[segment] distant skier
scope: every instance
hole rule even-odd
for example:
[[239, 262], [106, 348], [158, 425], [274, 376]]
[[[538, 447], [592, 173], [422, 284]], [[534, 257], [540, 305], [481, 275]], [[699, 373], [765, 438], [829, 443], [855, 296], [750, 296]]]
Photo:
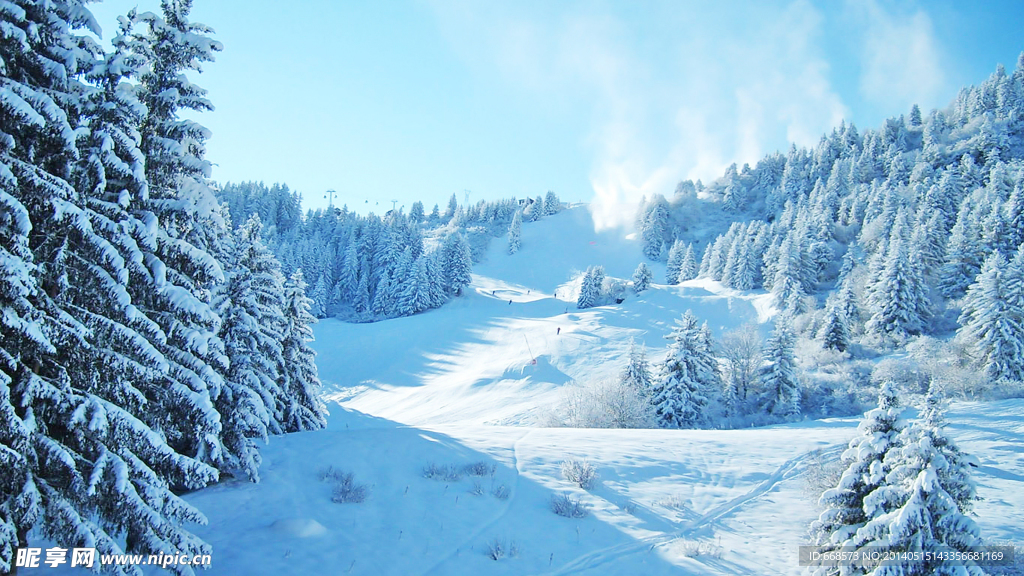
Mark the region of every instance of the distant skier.
[[556, 333], [556, 335], [560, 335], [560, 327], [558, 327]]
[[510, 298], [509, 303], [510, 306], [512, 304], [512, 300]]

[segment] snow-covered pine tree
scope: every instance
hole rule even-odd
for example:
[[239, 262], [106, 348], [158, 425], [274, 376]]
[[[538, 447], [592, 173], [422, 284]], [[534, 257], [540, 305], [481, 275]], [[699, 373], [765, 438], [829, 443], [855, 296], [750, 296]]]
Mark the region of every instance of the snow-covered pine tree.
[[637, 346], [634, 339], [630, 338], [629, 356], [627, 365], [620, 376], [620, 382], [634, 390], [639, 397], [646, 399], [650, 397], [652, 390], [652, 378], [649, 365], [646, 356], [646, 350], [644, 346]]
[[763, 399], [765, 410], [771, 414], [786, 417], [793, 417], [800, 414], [800, 390], [796, 372], [794, 349], [796, 337], [788, 318], [777, 319], [775, 328], [765, 344], [764, 353], [764, 364], [761, 371], [761, 386], [764, 394]]
[[872, 313], [865, 326], [866, 330], [882, 335], [903, 335], [920, 333], [930, 312], [927, 290], [916, 254], [911, 253], [906, 231], [906, 223], [901, 214], [890, 234], [887, 249], [876, 279], [869, 289], [868, 304]]
[[666, 338], [672, 340], [662, 368], [662, 374], [652, 389], [651, 400], [659, 426], [666, 428], [696, 428], [705, 422], [710, 393], [714, 390], [716, 373], [707, 373], [706, 367], [715, 360], [710, 356], [710, 350], [706, 350], [696, 317], [688, 310]]
[[946, 298], [960, 298], [979, 272], [985, 256], [980, 244], [980, 232], [972, 215], [970, 200], [965, 199], [960, 208], [958, 217], [947, 242], [946, 261], [939, 273], [939, 289]]
[[780, 309], [792, 314], [798, 314], [804, 312], [803, 300], [806, 294], [802, 278], [802, 266], [799, 246], [790, 235], [787, 235], [780, 246], [771, 288], [773, 304]]
[[644, 262], [640, 262], [633, 274], [632, 279], [634, 287], [634, 291], [638, 293], [642, 292], [648, 289], [653, 279], [653, 273], [650, 269]]
[[952, 439], [947, 436], [944, 430], [945, 425], [944, 408], [932, 385], [926, 395], [925, 406], [921, 412], [919, 426], [921, 433], [930, 437], [932, 447], [945, 459], [947, 466], [939, 474], [940, 485], [954, 501], [962, 514], [971, 514], [975, 501], [979, 500], [976, 489], [976, 484], [972, 477], [972, 458], [960, 449]]
[[[825, 491], [818, 502], [826, 508], [811, 525], [810, 531], [817, 545], [822, 546], [824, 550], [837, 550], [847, 546], [852, 546], [858, 530], [875, 517], [866, 512], [864, 502], [866, 497], [885, 482], [885, 477], [889, 470], [884, 461], [888, 451], [898, 448], [899, 436], [905, 426], [901, 418], [902, 410], [895, 385], [890, 382], [884, 382], [880, 390], [878, 407], [867, 412], [858, 427], [859, 435], [850, 441], [847, 449], [842, 455], [842, 461], [848, 464], [836, 487]], [[836, 574], [834, 570], [820, 569], [813, 572], [817, 575]]]
[[451, 220], [455, 215], [458, 209], [457, 197], [455, 193], [452, 193], [445, 211], [443, 215], [443, 221], [447, 222]]
[[508, 232], [508, 254], [515, 254], [519, 249], [521, 245], [521, 234], [522, 220], [521, 211], [516, 211], [512, 219]]
[[286, 393], [281, 387], [282, 345], [284, 322], [282, 307], [283, 278], [276, 261], [260, 239], [261, 224], [258, 215], [253, 214], [247, 222], [236, 231], [230, 257], [232, 269], [225, 284], [217, 290], [214, 306], [222, 319], [219, 335], [223, 341], [230, 364], [226, 372], [223, 392], [214, 401], [223, 418], [223, 438], [227, 452], [225, 464], [227, 468], [240, 471], [257, 483], [259, 479], [258, 468], [260, 461], [256, 439], [266, 441], [268, 434], [281, 434]]
[[588, 268], [584, 274], [581, 283], [580, 292], [577, 301], [577, 309], [583, 309], [596, 306], [601, 297], [601, 293], [605, 274], [602, 266], [593, 266]]
[[561, 211], [561, 203], [557, 195], [552, 191], [548, 191], [545, 197], [544, 204], [544, 213], [547, 215], [553, 215]]
[[222, 45], [208, 37], [212, 31], [204, 25], [188, 21], [191, 1], [162, 0], [160, 14], [149, 12], [136, 15], [132, 33], [126, 37], [132, 57], [142, 60], [135, 93], [147, 110], [140, 128], [140, 149], [146, 157], [146, 176], [149, 186], [149, 200], [141, 208], [152, 213], [158, 225], [154, 250], [146, 255], [146, 263], [159, 261], [163, 265], [150, 264], [160, 290], [138, 293], [139, 306], [150, 310], [168, 339], [159, 348], [170, 363], [168, 388], [179, 393], [163, 402], [166, 415], [164, 429], [170, 444], [182, 452], [217, 464], [220, 450], [206, 446], [217, 434], [197, 431], [195, 413], [202, 413], [195, 403], [203, 397], [216, 397], [223, 383], [220, 375], [226, 362], [223, 344], [217, 336], [220, 320], [210, 307], [211, 291], [225, 279], [218, 257], [220, 238], [228, 236], [228, 228], [207, 180], [211, 164], [204, 157], [208, 130], [195, 121], [180, 118], [183, 110], [203, 112], [213, 109], [204, 89], [188, 81], [188, 72], [200, 72], [202, 64], [213, 60]]
[[849, 335], [848, 320], [839, 305], [831, 305], [826, 310], [825, 322], [821, 330], [821, 337], [823, 346], [827, 349], [834, 350], [840, 352], [845, 352], [849, 346]]
[[668, 224], [668, 206], [666, 200], [661, 195], [655, 195], [648, 204], [641, 222], [641, 229], [642, 249], [645, 256], [651, 260], [658, 261], [661, 257], [664, 240]]
[[283, 305], [284, 330], [281, 345], [283, 363], [279, 370], [285, 395], [282, 426], [285, 432], [323, 429], [326, 425], [326, 408], [320, 396], [321, 384], [315, 362], [315, 353], [308, 344], [314, 340], [312, 326], [317, 321], [310, 313], [310, 300], [305, 294], [306, 286], [300, 269], [291, 275], [284, 286]]
[[[981, 272], [970, 286], [964, 299], [963, 311], [959, 320], [961, 327], [957, 334], [972, 346], [975, 358], [982, 369], [993, 379], [1005, 378], [1015, 380], [1024, 380], [1024, 308], [1019, 303], [1019, 288], [1024, 282], [1024, 265], [1009, 266], [1003, 256], [997, 252], [987, 258], [982, 267]], [[1015, 261], [1024, 262], [1023, 248], [1015, 257]]]
[[468, 244], [462, 233], [454, 232], [446, 235], [442, 248], [442, 263], [445, 282], [445, 289], [448, 294], [455, 296], [461, 295], [463, 289], [471, 283], [472, 263]]
[[[941, 415], [933, 395], [929, 394], [929, 406], [925, 408], [924, 422], [916, 422], [899, 435], [899, 445], [889, 450], [882, 465], [887, 471], [884, 482], [864, 498], [864, 510], [872, 519], [859, 529], [850, 544], [858, 547], [871, 545], [874, 550], [896, 553], [897, 560], [887, 563], [877, 572], [881, 573], [962, 574], [981, 575], [985, 573], [976, 565], [959, 561], [945, 561], [939, 558], [904, 561], [898, 559], [901, 553], [939, 552], [952, 549], [963, 553], [980, 544], [980, 531], [975, 522], [966, 516], [960, 502], [969, 510], [974, 497], [974, 488], [965, 456], [941, 431]], [[948, 491], [947, 486], [956, 493], [956, 498]]]
[[693, 279], [697, 277], [698, 271], [698, 264], [696, 261], [692, 244], [687, 244], [686, 248], [677, 278], [677, 283]]
[[686, 248], [681, 241], [677, 239], [673, 243], [668, 253], [666, 272], [666, 283], [671, 285], [679, 283], [684, 259], [686, 252]]
[[[5, 135], [0, 146], [0, 242], [4, 249], [0, 285], [5, 306], [0, 379], [0, 442], [15, 449], [5, 454], [4, 481], [0, 483], [0, 568], [9, 569], [11, 545], [25, 546], [30, 528], [63, 546], [90, 546], [102, 553], [121, 553], [121, 535], [128, 551], [142, 553], [171, 552], [208, 553], [210, 548], [181, 527], [182, 522], [203, 521], [202, 514], [175, 496], [170, 487], [197, 488], [216, 478], [216, 470], [174, 450], [154, 428], [165, 422], [152, 407], [165, 397], [191, 404], [192, 446], [210, 448], [209, 457], [218, 458], [218, 420], [204, 391], [192, 394], [166, 386], [167, 357], [152, 345], [164, 336], [138, 304], [136, 293], [152, 290], [152, 283], [130, 277], [149, 266], [162, 271], [161, 262], [144, 262], [134, 241], [153, 232], [155, 222], [146, 219], [146, 230], [135, 229], [130, 210], [145, 200], [146, 180], [137, 170], [131, 111], [107, 89], [120, 90], [120, 75], [104, 62], [96, 62], [96, 44], [79, 32], [95, 25], [92, 16], [79, 1], [5, 3], [0, 13], [0, 59], [2, 63], [0, 121]], [[88, 71], [98, 86], [88, 88], [74, 80]], [[115, 65], [129, 71], [132, 65], [123, 60]]]

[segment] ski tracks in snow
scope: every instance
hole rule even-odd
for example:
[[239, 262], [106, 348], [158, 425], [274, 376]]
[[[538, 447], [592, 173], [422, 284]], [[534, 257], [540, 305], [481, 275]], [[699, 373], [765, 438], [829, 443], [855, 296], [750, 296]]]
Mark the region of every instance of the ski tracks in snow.
[[421, 576], [428, 576], [435, 573], [440, 567], [459, 554], [465, 549], [469, 550], [481, 535], [505, 517], [517, 496], [522, 470], [520, 469], [519, 444], [535, 431], [530, 429], [512, 443], [512, 467], [515, 473], [514, 481], [509, 495], [502, 510], [490, 520], [482, 524], [468, 537], [461, 542], [457, 547], [446, 554], [420, 573]]
[[[799, 475], [802, 464], [818, 451], [812, 450], [801, 454], [783, 463], [764, 480], [747, 492], [720, 505], [701, 515], [676, 532], [667, 534], [661, 534], [639, 539], [635, 541], [583, 554], [551, 571], [540, 573], [535, 576], [560, 576], [584, 572], [631, 554], [651, 551], [658, 545], [689, 536], [734, 512], [749, 502], [767, 493], [783, 482]], [[841, 447], [833, 447], [823, 452], [828, 453], [838, 451]]]

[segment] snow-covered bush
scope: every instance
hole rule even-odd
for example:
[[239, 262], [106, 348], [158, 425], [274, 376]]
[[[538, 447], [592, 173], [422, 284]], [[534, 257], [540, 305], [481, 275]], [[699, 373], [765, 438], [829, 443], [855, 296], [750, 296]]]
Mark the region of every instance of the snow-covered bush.
[[563, 478], [571, 482], [584, 489], [590, 489], [595, 485], [599, 477], [597, 471], [589, 461], [585, 460], [568, 459], [561, 462], [561, 470]]
[[506, 500], [510, 497], [511, 493], [510, 489], [504, 484], [500, 484], [492, 490], [492, 495], [496, 498], [500, 500]]
[[806, 496], [812, 501], [813, 505], [820, 508], [819, 500], [823, 493], [839, 485], [839, 480], [846, 469], [838, 453], [830, 455], [820, 450], [816, 450], [809, 458], [804, 478], [805, 485], [804, 490]]
[[550, 425], [580, 428], [654, 428], [652, 407], [638, 390], [621, 380], [609, 379], [584, 385], [571, 382], [564, 387], [561, 400], [550, 420]]
[[585, 518], [589, 513], [589, 506], [578, 497], [573, 497], [569, 494], [553, 495], [550, 502], [550, 509], [557, 515], [568, 518]]
[[423, 477], [430, 479], [439, 480], [449, 482], [456, 482], [462, 479], [462, 475], [459, 467], [450, 464], [440, 465], [432, 462], [423, 468]]
[[681, 555], [688, 558], [695, 558], [701, 556], [706, 556], [717, 559], [722, 557], [723, 547], [713, 542], [689, 540], [677, 540], [672, 543], [672, 548]]
[[505, 557], [516, 557], [519, 553], [518, 543], [514, 540], [495, 537], [495, 538], [488, 542], [485, 548], [485, 555], [495, 561]]
[[355, 482], [353, 473], [334, 468], [330, 466], [320, 472], [321, 480], [332, 484], [332, 502], [339, 503], [361, 503], [365, 501], [369, 494], [369, 488], [364, 484], [360, 484]]
[[487, 476], [492, 476], [496, 470], [496, 464], [490, 464], [484, 461], [479, 461], [467, 464], [462, 469], [463, 473], [469, 476], [476, 476], [480, 477]]

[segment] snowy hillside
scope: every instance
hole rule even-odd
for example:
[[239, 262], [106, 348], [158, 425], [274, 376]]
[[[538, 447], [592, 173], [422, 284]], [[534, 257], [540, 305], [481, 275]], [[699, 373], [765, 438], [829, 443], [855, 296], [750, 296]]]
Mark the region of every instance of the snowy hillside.
[[[587, 265], [603, 265], [610, 276], [628, 279], [642, 258], [638, 242], [615, 230], [596, 234], [589, 210], [583, 205], [523, 227], [522, 247], [516, 255], [508, 255], [500, 238], [493, 242], [485, 261], [474, 269], [473, 282], [464, 295], [440, 309], [385, 322], [353, 324], [328, 319], [317, 324], [315, 348], [327, 398], [342, 401], [353, 409], [412, 425], [448, 423], [484, 424], [534, 424], [557, 402], [559, 389], [569, 380], [588, 381], [617, 375], [622, 368], [631, 336], [653, 350], [664, 348], [671, 325], [690, 308], [718, 334], [747, 322], [764, 321], [769, 313], [765, 297], [722, 288], [716, 283], [697, 280], [674, 286], [657, 285], [638, 296], [631, 294], [622, 304], [577, 311], [574, 278]], [[656, 279], [664, 277], [664, 265], [652, 264]]]

